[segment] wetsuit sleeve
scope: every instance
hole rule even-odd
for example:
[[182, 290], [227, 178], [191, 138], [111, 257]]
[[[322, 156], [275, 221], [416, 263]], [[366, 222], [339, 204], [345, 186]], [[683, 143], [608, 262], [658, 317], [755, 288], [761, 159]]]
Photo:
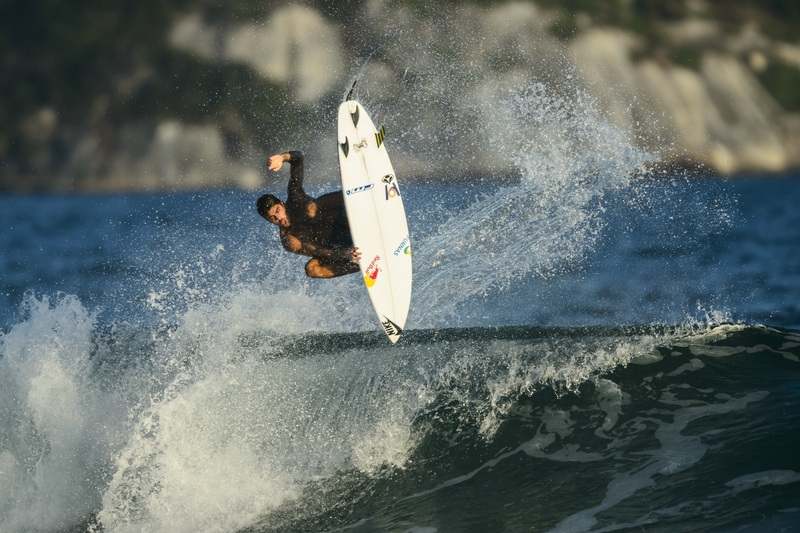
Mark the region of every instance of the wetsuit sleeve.
[[337, 192], [328, 193], [318, 197], [315, 201], [318, 211], [320, 210], [324, 212], [337, 212], [344, 209], [344, 194], [340, 191], [335, 191]]
[[287, 232], [281, 231], [281, 241], [284, 248], [291, 253], [331, 260], [342, 260], [349, 259], [350, 255], [350, 249], [341, 247], [327, 248], [303, 241]]
[[304, 157], [302, 151], [289, 151], [290, 158], [289, 161], [291, 169], [290, 174], [290, 178], [287, 191], [287, 203], [292, 204], [304, 204], [310, 199], [303, 189], [304, 167]]

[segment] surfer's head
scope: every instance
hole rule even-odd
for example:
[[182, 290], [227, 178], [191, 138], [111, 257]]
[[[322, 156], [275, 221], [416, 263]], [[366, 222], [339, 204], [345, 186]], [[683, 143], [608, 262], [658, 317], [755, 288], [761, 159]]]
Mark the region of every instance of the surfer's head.
[[264, 219], [271, 223], [284, 227], [289, 227], [289, 220], [287, 216], [285, 206], [283, 202], [273, 195], [269, 194], [264, 194], [257, 201], [257, 211]]

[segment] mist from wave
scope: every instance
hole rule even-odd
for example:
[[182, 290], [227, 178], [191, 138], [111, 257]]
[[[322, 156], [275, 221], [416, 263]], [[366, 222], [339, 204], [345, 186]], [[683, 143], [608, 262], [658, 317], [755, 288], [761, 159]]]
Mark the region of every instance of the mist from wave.
[[[605, 376], [636, 361], [655, 364], [677, 339], [736, 319], [714, 283], [689, 272], [701, 261], [695, 251], [732, 223], [732, 204], [687, 182], [685, 174], [660, 175], [654, 157], [633, 147], [579, 90], [535, 84], [512, 90], [479, 112], [487, 137], [520, 171], [514, 180], [487, 184], [452, 183], [446, 174], [421, 184], [403, 183], [414, 252], [415, 282], [407, 335], [398, 347], [386, 344], [360, 280], [354, 276], [322, 283], [302, 277], [302, 259], [280, 251], [276, 236], [253, 215], [251, 197], [236, 195], [185, 199], [179, 210], [155, 197], [140, 221], [120, 224], [113, 268], [90, 277], [91, 297], [80, 298], [67, 292], [29, 291], [23, 298], [19, 317], [0, 337], [0, 524], [4, 530], [205, 531], [320, 529], [352, 525], [364, 500], [367, 516], [401, 498], [417, 501], [459, 485], [523, 449], [525, 456], [577, 462], [603, 457], [596, 442], [557, 444], [577, 426], [569, 413], [582, 387], [598, 387], [597, 408], [580, 411], [579, 418], [606, 417], [597, 430], [604, 443], [630, 398]], [[625, 249], [633, 258], [657, 258], [640, 272], [628, 271], [624, 261], [592, 280], [591, 266], [610, 257], [608, 227], [616, 237], [635, 242]], [[609, 489], [607, 499], [591, 509], [574, 504], [574, 523], [587, 524], [625, 499]], [[543, 422], [537, 437], [505, 441], [510, 419], [515, 424]], [[632, 477], [631, 494], [652, 481], [667, 461], [648, 462], [646, 475]], [[734, 412], [763, 398], [749, 390], [724, 403]], [[447, 464], [442, 477], [426, 474], [445, 453], [451, 447], [459, 458]], [[676, 261], [670, 288], [660, 293], [664, 265]], [[655, 217], [644, 236], [631, 221]], [[97, 223], [86, 221], [81, 233], [98, 229]], [[580, 329], [605, 323], [612, 331]], [[630, 427], [648, 424], [639, 414]], [[531, 324], [568, 327], [538, 330]], [[318, 509], [331, 510], [329, 523]], [[219, 219], [202, 213], [219, 209]], [[612, 310], [597, 312], [598, 301]], [[712, 257], [704, 267], [718, 269]], [[388, 496], [372, 497], [381, 488]], [[395, 526], [404, 522], [385, 516]]]

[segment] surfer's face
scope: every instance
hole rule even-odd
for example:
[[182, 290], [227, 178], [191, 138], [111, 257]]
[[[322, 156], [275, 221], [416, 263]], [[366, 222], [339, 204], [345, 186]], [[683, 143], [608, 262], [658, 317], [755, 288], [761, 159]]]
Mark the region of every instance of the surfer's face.
[[288, 217], [287, 217], [285, 208], [283, 204], [279, 203], [272, 206], [267, 212], [266, 220], [274, 224], [278, 225], [282, 227], [288, 227], [290, 224]]

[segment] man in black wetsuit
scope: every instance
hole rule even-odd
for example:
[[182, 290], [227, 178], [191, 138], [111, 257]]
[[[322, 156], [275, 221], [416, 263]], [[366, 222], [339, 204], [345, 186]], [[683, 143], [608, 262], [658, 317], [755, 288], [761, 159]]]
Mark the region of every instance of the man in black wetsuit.
[[258, 198], [257, 207], [258, 213], [269, 222], [279, 226], [281, 243], [287, 251], [313, 257], [306, 264], [305, 268], [307, 276], [315, 278], [331, 278], [359, 271], [360, 252], [353, 245], [341, 191], [329, 193], [314, 199], [303, 191], [303, 154], [299, 151], [292, 151], [275, 155], [269, 159], [269, 169], [276, 173], [286, 161], [291, 164], [291, 169], [287, 199], [285, 203], [269, 193]]

